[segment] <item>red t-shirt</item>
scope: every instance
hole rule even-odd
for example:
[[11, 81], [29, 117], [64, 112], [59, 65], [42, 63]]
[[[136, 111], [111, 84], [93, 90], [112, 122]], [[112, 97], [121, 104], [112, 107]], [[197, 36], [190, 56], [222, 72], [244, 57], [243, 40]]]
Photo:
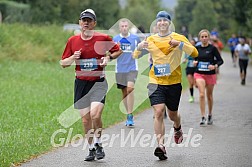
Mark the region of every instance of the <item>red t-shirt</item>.
[[76, 73], [76, 78], [83, 80], [87, 80], [92, 81], [98, 80], [101, 78], [105, 77], [104, 68], [100, 66], [101, 61], [102, 62], [101, 58], [105, 56], [107, 50], [111, 53], [115, 52], [120, 50], [120, 48], [117, 44], [112, 41], [112, 38], [105, 34], [99, 33], [100, 32], [95, 32], [92, 38], [88, 40], [83, 40], [80, 35], [73, 36], [69, 38], [64, 51], [62, 55], [62, 60], [69, 57], [73, 55], [75, 51], [81, 50], [80, 60], [75, 61], [76, 65], [75, 69]]

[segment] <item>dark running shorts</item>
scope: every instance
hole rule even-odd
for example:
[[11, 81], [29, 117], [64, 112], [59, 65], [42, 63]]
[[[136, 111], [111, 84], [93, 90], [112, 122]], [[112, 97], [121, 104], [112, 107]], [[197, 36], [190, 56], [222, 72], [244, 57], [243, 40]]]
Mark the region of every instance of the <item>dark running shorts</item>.
[[151, 105], [151, 106], [164, 103], [170, 111], [177, 111], [179, 106], [180, 99], [182, 90], [182, 86], [181, 83], [177, 84], [169, 85], [161, 85], [153, 84], [149, 83], [147, 88], [149, 89], [148, 93]]
[[240, 73], [242, 73], [244, 71], [246, 75], [247, 69], [247, 68], [249, 60], [247, 60], [239, 59], [239, 61]]
[[196, 68], [187, 67], [186, 70], [186, 75], [190, 75], [189, 74], [193, 75], [196, 69]]
[[77, 109], [81, 109], [89, 107], [91, 104], [91, 102], [100, 102], [104, 104], [105, 104], [105, 99], [108, 88], [108, 85], [106, 79], [103, 78], [97, 81], [91, 81], [81, 80], [76, 78], [75, 80], [74, 95], [74, 108]]
[[138, 72], [139, 71], [132, 71], [128, 73], [116, 73], [116, 77], [117, 87], [119, 89], [123, 89], [127, 87], [127, 83], [130, 82], [136, 83], [135, 82], [137, 78]]

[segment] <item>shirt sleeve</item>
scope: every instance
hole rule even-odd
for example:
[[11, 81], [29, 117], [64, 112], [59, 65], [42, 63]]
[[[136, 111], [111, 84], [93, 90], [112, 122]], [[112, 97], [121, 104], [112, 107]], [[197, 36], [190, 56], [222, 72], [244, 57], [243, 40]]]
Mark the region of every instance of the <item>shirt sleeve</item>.
[[221, 56], [220, 55], [220, 54], [217, 48], [213, 46], [213, 52], [214, 56], [216, 59], [216, 64], [219, 66], [221, 66], [224, 62]]
[[120, 46], [114, 42], [110, 36], [107, 36], [107, 41], [109, 41], [109, 43], [107, 47], [110, 49], [108, 49], [110, 53], [113, 53], [120, 50]]
[[74, 54], [72, 53], [71, 48], [71, 41], [69, 38], [68, 40], [63, 53], [62, 56], [62, 60], [64, 60], [64, 59], [69, 57]]
[[186, 37], [182, 36], [183, 37], [179, 46], [180, 49], [183, 50], [186, 54], [191, 56], [195, 58], [196, 57], [198, 56], [198, 50], [188, 41]]
[[250, 54], [251, 53], [251, 49], [249, 45], [247, 43], [247, 47]]

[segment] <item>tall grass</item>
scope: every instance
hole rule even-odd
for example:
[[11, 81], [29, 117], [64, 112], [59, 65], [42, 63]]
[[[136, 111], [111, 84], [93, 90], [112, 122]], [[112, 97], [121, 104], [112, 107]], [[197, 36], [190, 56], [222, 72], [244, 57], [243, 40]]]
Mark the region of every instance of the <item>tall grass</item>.
[[41, 62], [51, 62], [56, 61], [60, 58], [57, 56], [61, 55], [63, 49], [67, 39], [72, 34], [68, 32], [62, 32], [63, 28], [58, 26], [36, 26], [30, 25], [8, 24], [0, 24], [0, 51], [1, 49], [0, 55], [0, 59], [4, 59], [7, 58], [15, 60], [29, 60]]

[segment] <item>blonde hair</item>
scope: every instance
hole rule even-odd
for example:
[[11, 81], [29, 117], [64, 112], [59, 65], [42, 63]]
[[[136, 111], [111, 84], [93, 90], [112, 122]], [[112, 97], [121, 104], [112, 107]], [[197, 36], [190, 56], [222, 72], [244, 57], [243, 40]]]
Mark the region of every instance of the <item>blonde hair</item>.
[[204, 31], [205, 32], [207, 33], [209, 38], [210, 38], [210, 33], [207, 29], [203, 29], [199, 32], [198, 36], [199, 40], [201, 35]]

